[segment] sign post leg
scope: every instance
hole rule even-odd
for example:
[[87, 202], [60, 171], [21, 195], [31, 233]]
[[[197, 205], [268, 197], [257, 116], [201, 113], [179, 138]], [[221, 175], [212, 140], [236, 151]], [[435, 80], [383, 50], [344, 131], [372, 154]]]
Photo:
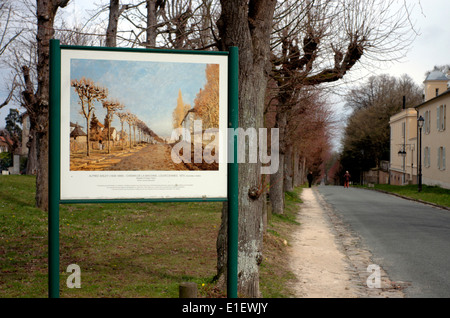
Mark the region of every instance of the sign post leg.
[[48, 200], [49, 204], [48, 227], [48, 267], [49, 298], [59, 298], [60, 291], [59, 284], [59, 215], [60, 193], [60, 163], [59, 159], [60, 151], [60, 84], [61, 71], [60, 69], [61, 61], [61, 57], [60, 44], [59, 40], [50, 40], [50, 90], [49, 113], [49, 179]]
[[[234, 147], [234, 156], [233, 161], [228, 163], [228, 239], [227, 290], [227, 294], [228, 298], [237, 298], [238, 280], [238, 221], [239, 209], [238, 196], [239, 192], [238, 183], [237, 143], [237, 136], [232, 133], [234, 140], [228, 140], [229, 147]], [[228, 128], [238, 129], [238, 104], [239, 100], [238, 83], [238, 47], [230, 47], [229, 52], [229, 88]]]

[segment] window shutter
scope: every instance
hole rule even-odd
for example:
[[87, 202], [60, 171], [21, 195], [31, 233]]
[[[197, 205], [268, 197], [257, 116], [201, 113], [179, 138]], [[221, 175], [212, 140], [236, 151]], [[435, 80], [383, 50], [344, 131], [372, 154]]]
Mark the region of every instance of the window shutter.
[[445, 130], [446, 128], [446, 105], [444, 105], [442, 106], [443, 110], [442, 123], [442, 129]]
[[441, 168], [440, 164], [441, 160], [440, 161], [441, 157], [441, 149], [442, 148], [438, 147], [437, 158], [437, 166], [439, 170]]
[[440, 106], [437, 106], [437, 130], [440, 131]]
[[445, 170], [446, 168], [446, 154], [445, 147], [442, 147], [442, 169]]

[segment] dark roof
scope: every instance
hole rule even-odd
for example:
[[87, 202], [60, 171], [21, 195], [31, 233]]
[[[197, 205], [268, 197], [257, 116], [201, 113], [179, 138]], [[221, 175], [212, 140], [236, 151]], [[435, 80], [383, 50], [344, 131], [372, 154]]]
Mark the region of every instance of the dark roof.
[[70, 133], [70, 137], [87, 136], [87, 134], [82, 130], [80, 126], [78, 126]]
[[449, 81], [449, 80], [443, 72], [436, 70], [431, 72], [430, 73], [427, 77], [426, 76], [425, 82], [428, 81]]

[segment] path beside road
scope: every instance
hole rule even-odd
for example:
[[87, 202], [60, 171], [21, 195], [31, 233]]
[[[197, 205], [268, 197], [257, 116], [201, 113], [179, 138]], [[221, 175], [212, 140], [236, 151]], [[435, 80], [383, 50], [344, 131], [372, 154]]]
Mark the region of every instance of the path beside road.
[[300, 211], [296, 220], [301, 224], [290, 242], [291, 247], [290, 260], [291, 268], [298, 280], [293, 288], [298, 298], [359, 298], [384, 297], [395, 298], [404, 297], [401, 286], [389, 280], [385, 272], [381, 268], [381, 288], [370, 289], [367, 285], [367, 280], [372, 273], [367, 271], [367, 267], [372, 264], [372, 256], [368, 250], [364, 249], [358, 237], [353, 234], [326, 203], [314, 188], [307, 188], [302, 191]]

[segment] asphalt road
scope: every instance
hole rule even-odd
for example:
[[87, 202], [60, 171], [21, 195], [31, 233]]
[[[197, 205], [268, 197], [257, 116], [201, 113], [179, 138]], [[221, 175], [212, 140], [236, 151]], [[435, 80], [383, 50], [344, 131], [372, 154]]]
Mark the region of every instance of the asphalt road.
[[372, 252], [374, 261], [386, 271], [392, 281], [399, 281], [411, 283], [404, 291], [406, 297], [450, 297], [450, 211], [444, 210], [379, 192], [368, 190], [330, 186], [321, 186], [317, 188], [327, 203], [331, 205], [335, 211], [350, 228], [358, 234], [367, 248]]

